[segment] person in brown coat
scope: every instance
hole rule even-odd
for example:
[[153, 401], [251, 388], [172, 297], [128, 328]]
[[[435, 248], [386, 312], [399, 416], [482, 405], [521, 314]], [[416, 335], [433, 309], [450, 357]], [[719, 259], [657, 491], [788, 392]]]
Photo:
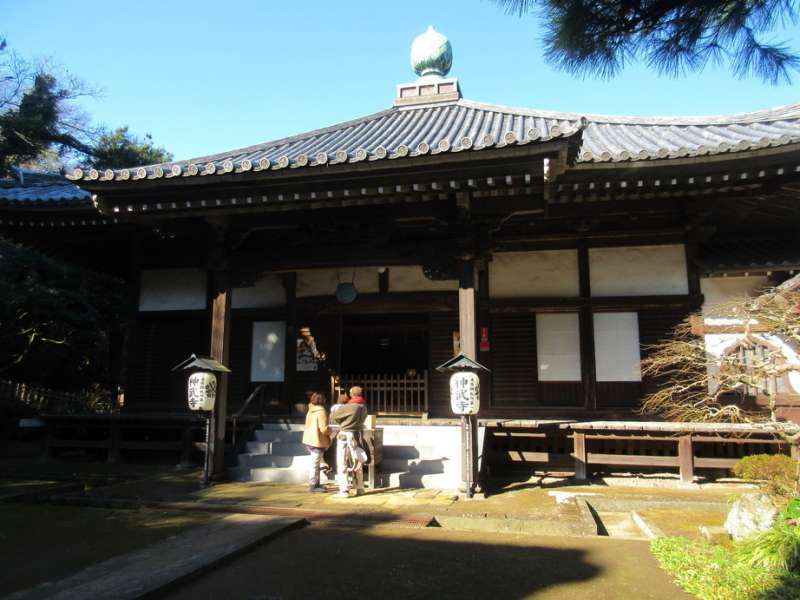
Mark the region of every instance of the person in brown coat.
[[320, 469], [323, 462], [323, 455], [325, 451], [331, 444], [328, 416], [325, 406], [325, 397], [322, 393], [314, 392], [309, 399], [309, 405], [305, 423], [302, 441], [306, 446], [312, 458], [309, 474], [309, 492], [325, 492], [326, 488], [320, 485]]

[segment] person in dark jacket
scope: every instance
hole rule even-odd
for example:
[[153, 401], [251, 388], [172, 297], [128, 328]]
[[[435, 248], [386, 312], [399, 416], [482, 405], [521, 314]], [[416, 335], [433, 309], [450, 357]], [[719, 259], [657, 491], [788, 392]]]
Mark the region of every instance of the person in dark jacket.
[[[351, 474], [353, 478], [357, 495], [362, 495], [364, 491], [363, 476], [363, 465], [358, 459], [358, 453], [355, 449], [363, 443], [361, 434], [367, 414], [366, 407], [361, 404], [348, 403], [338, 405], [331, 411], [330, 420], [333, 425], [338, 425], [339, 431], [336, 437], [337, 441], [337, 483], [339, 487], [338, 497], [349, 497], [349, 490], [348, 475]], [[348, 453], [352, 458], [352, 473], [348, 473], [347, 457]]]

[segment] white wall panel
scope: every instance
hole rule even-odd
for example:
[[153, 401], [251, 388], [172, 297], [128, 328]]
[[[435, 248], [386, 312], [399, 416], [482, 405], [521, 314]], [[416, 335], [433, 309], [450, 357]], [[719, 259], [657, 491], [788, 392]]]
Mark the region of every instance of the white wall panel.
[[576, 250], [553, 250], [551, 251], [494, 253], [489, 266], [489, 285], [491, 298], [532, 297], [571, 297], [579, 295], [578, 259]]
[[683, 245], [657, 245], [650, 246], [599, 248], [589, 248], [589, 255], [591, 292], [593, 296], [682, 295], [688, 293], [688, 284], [685, 251]]
[[286, 291], [282, 282], [278, 276], [270, 274], [259, 278], [256, 282], [254, 286], [232, 289], [232, 308], [258, 308], [281, 307], [285, 305], [286, 301]]
[[199, 269], [158, 269], [160, 270], [142, 270], [140, 284], [139, 310], [144, 312], [190, 310], [204, 310], [207, 306], [207, 292], [206, 273]]
[[253, 322], [251, 365], [251, 382], [284, 382], [286, 335], [286, 325], [284, 321]]
[[594, 313], [593, 318], [596, 370], [596, 380], [602, 382], [636, 382], [641, 381], [641, 364], [638, 316], [634, 311], [623, 313]]
[[320, 296], [334, 296], [338, 282], [353, 282], [359, 293], [378, 293], [378, 272], [376, 267], [365, 267], [353, 268], [344, 267], [336, 269], [306, 269], [297, 271], [297, 298]]
[[560, 313], [556, 314], [538, 313], [536, 317], [536, 327], [538, 374], [539, 381], [581, 381], [580, 345], [579, 328], [579, 317], [577, 313]]
[[746, 296], [754, 296], [761, 290], [770, 286], [767, 277], [753, 276], [743, 277], [726, 277], [700, 278], [701, 290], [704, 296], [703, 313], [715, 305], [740, 299]]
[[448, 280], [436, 281], [426, 278], [420, 265], [408, 265], [404, 266], [393, 266], [389, 267], [389, 292], [439, 291], [452, 291], [458, 289], [458, 280]]

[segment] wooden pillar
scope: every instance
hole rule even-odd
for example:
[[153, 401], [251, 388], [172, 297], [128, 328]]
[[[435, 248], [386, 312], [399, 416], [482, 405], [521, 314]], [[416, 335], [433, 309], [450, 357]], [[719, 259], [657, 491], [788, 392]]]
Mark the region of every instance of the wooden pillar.
[[477, 349], [476, 336], [477, 332], [476, 299], [474, 265], [472, 261], [463, 261], [460, 267], [459, 290], [459, 328], [461, 353], [473, 360], [477, 360]]
[[697, 242], [693, 237], [687, 236], [685, 243], [685, 255], [687, 274], [687, 286], [688, 294], [695, 296], [701, 295], [700, 274], [696, 261], [697, 253]]
[[[463, 261], [460, 266], [459, 289], [459, 326], [461, 353], [471, 359], [477, 361], [477, 322], [475, 276], [475, 264], [471, 261]], [[477, 429], [477, 415], [461, 415], [462, 451], [462, 491], [466, 493], [468, 497], [472, 497], [476, 487], [478, 472]]]
[[575, 471], [574, 479], [576, 480], [583, 481], [587, 479], [587, 458], [585, 434], [582, 432], [575, 431], [573, 435], [573, 443], [574, 447], [573, 452]]
[[585, 301], [579, 311], [579, 332], [582, 382], [584, 393], [584, 407], [589, 410], [597, 409], [595, 355], [593, 320], [593, 314], [591, 304], [591, 294], [588, 247], [582, 242], [578, 246], [579, 290], [580, 297]]
[[682, 483], [692, 483], [694, 475], [694, 466], [693, 447], [691, 435], [682, 435], [678, 441], [678, 449], [680, 478]]
[[[229, 363], [230, 343], [231, 291], [229, 279], [226, 272], [214, 272], [212, 276], [212, 319], [210, 356], [227, 367]], [[228, 379], [228, 373], [217, 373], [217, 398], [212, 416], [211, 433], [209, 441], [211, 460], [211, 480], [219, 480], [225, 478], [225, 446], [227, 411]]]
[[[297, 283], [297, 275], [295, 271], [281, 275], [286, 295], [285, 313], [286, 323], [286, 339], [284, 369], [284, 381], [282, 399], [287, 414], [291, 414], [294, 401], [296, 374], [296, 347], [298, 334], [296, 293]], [[335, 400], [331, 399], [331, 404]]]

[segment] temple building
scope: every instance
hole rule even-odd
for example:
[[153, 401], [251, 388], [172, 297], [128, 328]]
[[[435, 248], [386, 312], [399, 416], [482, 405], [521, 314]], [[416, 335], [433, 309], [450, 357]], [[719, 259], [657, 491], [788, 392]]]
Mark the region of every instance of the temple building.
[[[463, 98], [459, 80], [449, 76], [453, 52], [447, 39], [430, 27], [412, 45], [412, 65], [419, 79], [397, 86], [393, 105], [381, 112], [286, 138], [189, 160], [107, 171], [76, 169], [66, 175], [83, 193], [64, 196], [10, 197], [0, 187], [0, 233], [125, 278], [134, 287], [139, 309], [122, 346], [126, 413], [186, 413], [185, 380], [170, 369], [191, 353], [209, 354], [232, 369], [221, 391], [222, 410], [233, 413], [257, 390], [246, 411], [282, 419], [301, 413], [309, 391], [361, 385], [389, 445], [416, 448], [409, 467], [438, 459], [432, 482], [454, 476], [442, 455], [428, 456], [423, 449], [452, 434], [448, 376], [434, 369], [461, 350], [491, 370], [482, 376], [480, 421], [488, 433], [512, 420], [543, 440], [555, 437], [536, 429], [539, 422], [638, 421], [640, 400], [655, 383], [641, 376], [640, 362], [650, 344], [666, 337], [677, 323], [702, 306], [783, 282], [800, 269], [800, 104], [729, 116], [649, 118], [582, 114], [491, 105]], [[549, 458], [575, 456], [589, 442], [569, 432], [539, 452]], [[236, 476], [256, 478], [245, 459]], [[520, 449], [536, 462], [537, 448]], [[789, 411], [795, 397], [788, 393], [783, 401]]]

